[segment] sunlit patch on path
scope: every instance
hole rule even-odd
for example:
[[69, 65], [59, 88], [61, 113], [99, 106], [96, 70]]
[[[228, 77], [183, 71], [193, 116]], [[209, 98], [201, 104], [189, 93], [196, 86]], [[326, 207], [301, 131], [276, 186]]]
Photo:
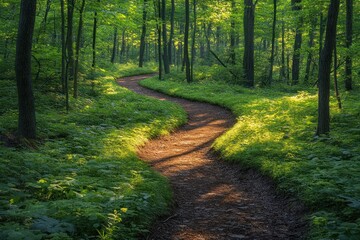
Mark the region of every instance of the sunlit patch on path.
[[211, 148], [213, 141], [235, 123], [235, 119], [231, 112], [216, 106], [171, 97], [140, 87], [137, 82], [150, 76], [150, 75], [124, 78], [118, 80], [119, 84], [138, 93], [165, 100], [173, 101], [182, 105], [188, 114], [188, 123], [171, 135], [150, 141], [138, 153], [141, 158], [162, 174], [170, 179], [174, 193], [175, 204], [172, 214], [156, 224], [147, 239], [187, 239], [191, 240], [210, 239], [301, 239], [304, 235], [306, 228], [302, 218], [303, 210], [300, 204], [293, 200], [277, 194], [272, 183], [256, 172], [223, 162], [212, 153]]

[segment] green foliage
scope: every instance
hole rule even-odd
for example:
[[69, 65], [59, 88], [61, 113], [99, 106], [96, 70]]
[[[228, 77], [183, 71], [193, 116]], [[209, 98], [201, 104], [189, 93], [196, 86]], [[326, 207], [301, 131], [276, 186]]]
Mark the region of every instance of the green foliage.
[[[82, 94], [80, 99], [71, 99], [71, 111], [67, 114], [63, 113], [63, 96], [50, 91], [45, 94], [41, 91], [36, 91], [39, 141], [34, 150], [23, 147], [7, 147], [0, 141], [0, 239], [88, 239], [96, 237], [103, 239], [135, 239], [140, 235], [146, 233], [154, 218], [166, 212], [171, 198], [171, 193], [167, 180], [151, 170], [149, 166], [138, 159], [135, 153], [136, 149], [150, 138], [163, 134], [185, 122], [186, 118], [184, 111], [177, 105], [140, 96], [118, 86], [108, 74], [117, 75], [118, 72], [103, 71], [96, 81], [97, 97], [89, 97], [91, 84], [82, 84], [80, 91]], [[0, 134], [10, 136], [16, 128], [16, 100], [14, 81], [0, 80], [1, 97]], [[140, 70], [129, 70], [132, 66], [128, 65], [122, 73], [128, 75]]]
[[292, 90], [283, 91], [283, 87], [268, 89], [246, 89], [236, 85], [230, 85], [216, 81], [209, 81], [187, 84], [182, 81], [164, 81], [160, 82], [153, 78], [142, 81], [142, 85], [170, 94], [195, 100], [213, 103], [231, 109], [238, 118], [237, 123], [227, 132], [216, 140], [213, 146], [226, 160], [240, 163], [245, 166], [258, 169], [276, 181], [280, 190], [296, 195], [312, 210], [310, 239], [356, 239], [360, 234], [360, 185], [358, 179], [360, 168], [360, 125], [359, 118], [360, 106], [357, 91], [343, 94], [343, 111], [338, 110], [335, 98], [331, 99], [332, 125], [332, 132], [330, 136], [314, 137], [316, 125], [317, 99], [315, 90], [299, 91], [300, 87]]

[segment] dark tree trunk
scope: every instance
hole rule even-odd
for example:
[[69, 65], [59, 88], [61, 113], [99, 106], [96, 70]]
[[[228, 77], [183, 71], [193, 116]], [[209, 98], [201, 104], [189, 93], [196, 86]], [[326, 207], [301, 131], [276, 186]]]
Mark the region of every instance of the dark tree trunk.
[[143, 67], [144, 62], [145, 48], [146, 44], [145, 37], [146, 39], [147, 24], [146, 26], [147, 18], [147, 0], [144, 0], [143, 3], [143, 13], [142, 26], [142, 30], [140, 42], [140, 46], [139, 61], [139, 67]]
[[18, 118], [18, 132], [19, 136], [29, 139], [36, 139], [36, 125], [35, 106], [32, 86], [31, 71], [31, 61], [32, 43], [36, 12], [36, 0], [28, 1], [30, 0], [22, 0], [21, 2], [17, 41], [16, 48], [16, 55], [15, 66], [17, 86], [19, 115]]
[[319, 87], [318, 104], [318, 123], [316, 135], [328, 134], [330, 130], [330, 110], [329, 106], [330, 88], [330, 77], [331, 67], [332, 53], [333, 53], [336, 41], [336, 29], [338, 14], [339, 10], [340, 0], [331, 0], [328, 12], [328, 16], [326, 32], [324, 47], [321, 52], [319, 71], [318, 78]]
[[114, 34], [113, 45], [111, 59], [111, 63], [115, 63], [116, 56], [116, 52], [118, 39], [118, 31], [117, 27], [114, 27]]
[[[294, 85], [298, 84], [299, 80], [300, 70], [300, 56], [301, 58], [300, 51], [302, 43], [302, 32], [301, 28], [302, 22], [302, 17], [299, 17], [298, 23], [297, 24], [295, 36], [294, 51], [293, 55], [292, 72], [292, 84]], [[292, 10], [298, 12], [301, 10], [301, 0], [292, 0]]]
[[313, 57], [313, 54], [312, 49], [314, 45], [315, 31], [316, 26], [317, 22], [317, 18], [313, 18], [312, 22], [311, 23], [311, 27], [309, 35], [309, 44], [308, 42], [309, 51], [307, 59], [306, 68], [305, 74], [304, 83], [308, 83], [309, 82], [311, 66], [312, 61]]
[[185, 0], [185, 25], [184, 44], [184, 60], [186, 72], [186, 78], [188, 83], [190, 83], [192, 82], [190, 66], [189, 51], [189, 36], [190, 18], [190, 5], [189, 0]]
[[194, 77], [193, 71], [194, 69], [195, 57], [196, 57], [195, 46], [197, 26], [197, 20], [196, 3], [197, 5], [196, 0], [193, 0], [193, 11], [194, 23], [192, 40], [191, 53], [191, 70], [190, 75], [191, 73], [191, 78], [193, 81]]
[[[95, 9], [94, 14], [93, 25], [92, 42], [92, 69], [94, 72], [96, 65], [96, 43], [97, 27], [97, 20], [98, 20], [97, 16], [97, 12]], [[100, 0], [97, 1], [100, 2]]]
[[251, 87], [255, 86], [254, 85], [254, 37], [255, 5], [253, 4], [253, 0], [244, 0], [244, 6], [245, 4], [244, 13], [244, 53], [243, 64], [244, 78], [246, 86]]
[[[157, 18], [158, 22], [157, 22], [158, 42], [158, 60], [159, 66], [158, 64], [159, 76], [159, 80], [162, 80], [163, 71], [162, 66], [163, 61], [162, 60], [162, 43], [161, 39], [162, 35], [161, 20], [161, 0], [158, 0], [157, 3]], [[155, 14], [156, 12], [156, 7], [155, 9]]]
[[68, 0], [67, 9], [67, 14], [68, 12], [67, 19], [67, 37], [66, 41], [67, 47], [67, 54], [68, 78], [71, 78], [72, 80], [74, 73], [74, 63], [73, 44], [73, 15], [75, 4], [75, 0]]
[[273, 8], [274, 6], [273, 13], [273, 18], [272, 35], [271, 49], [270, 66], [270, 70], [268, 78], [268, 84], [271, 85], [273, 77], [273, 70], [274, 60], [275, 46], [275, 42], [276, 26], [277, 8], [277, 0], [273, 0]]
[[122, 32], [121, 48], [120, 53], [120, 62], [122, 63], [124, 59], [123, 59], [125, 54], [126, 48], [126, 41], [125, 37], [126, 33], [126, 28], [124, 28]]
[[337, 50], [336, 41], [335, 39], [334, 52], [334, 64], [333, 62], [334, 70], [334, 86], [335, 94], [338, 104], [339, 109], [342, 109], [341, 97], [340, 96], [338, 85], [337, 70], [338, 65]]
[[171, 5], [170, 22], [170, 33], [168, 45], [168, 58], [170, 66], [174, 61], [173, 60], [173, 51], [172, 51], [174, 43], [173, 44], [174, 30], [174, 24], [175, 18], [174, 20], [175, 14], [175, 0], [171, 0]]
[[162, 57], [163, 57], [164, 70], [165, 74], [166, 74], [170, 73], [170, 69], [168, 57], [168, 51], [167, 44], [168, 44], [167, 40], [167, 36], [166, 17], [166, 0], [162, 0], [161, 9], [161, 13], [162, 27], [163, 49], [163, 53]]
[[236, 61], [235, 49], [236, 47], [236, 31], [235, 20], [236, 8], [236, 4], [235, 0], [232, 0], [231, 3], [231, 12], [232, 10], [231, 16], [231, 20], [230, 41], [230, 63], [234, 65]]
[[66, 95], [65, 82], [67, 82], [66, 67], [66, 49], [65, 22], [65, 15], [64, 0], [60, 0], [61, 12], [61, 42], [62, 50], [61, 69], [61, 74], [62, 92]]
[[74, 92], [73, 94], [74, 98], [77, 98], [78, 94], [78, 78], [79, 62], [80, 46], [82, 33], [83, 25], [83, 13], [85, 5], [85, 0], [83, 0], [80, 8], [79, 15], [79, 23], [77, 36], [76, 43], [75, 63], [74, 78], [74, 82], [73, 89], [74, 87]]
[[40, 38], [41, 34], [46, 32], [46, 27], [48, 14], [50, 10], [51, 6], [51, 4], [52, 0], [47, 0], [46, 5], [46, 7], [44, 17], [40, 25], [40, 27], [38, 31], [38, 35], [36, 39], [36, 42], [37, 44]]
[[321, 62], [320, 64], [321, 58], [321, 52], [323, 48], [323, 41], [325, 30], [326, 19], [324, 17], [322, 13], [320, 15], [320, 24], [319, 41], [319, 61], [318, 65], [320, 66]]
[[346, 0], [346, 47], [348, 51], [346, 58], [345, 71], [345, 89], [348, 91], [352, 90], [352, 59], [350, 55], [349, 51], [352, 45], [353, 39], [352, 41], [353, 29], [353, 1], [351, 0]]

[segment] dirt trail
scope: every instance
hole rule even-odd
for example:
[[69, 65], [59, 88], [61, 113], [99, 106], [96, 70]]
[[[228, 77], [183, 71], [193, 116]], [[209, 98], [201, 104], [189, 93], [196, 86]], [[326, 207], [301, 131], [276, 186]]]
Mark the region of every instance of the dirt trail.
[[121, 78], [117, 82], [122, 86], [141, 94], [180, 103], [188, 113], [188, 123], [169, 136], [162, 137], [151, 141], [138, 151], [138, 155], [160, 173], [169, 178], [174, 192], [175, 206], [171, 215], [156, 224], [147, 239], [170, 239], [177, 240], [184, 239], [188, 240], [213, 239], [303, 239], [306, 227], [302, 217], [305, 211], [298, 202], [277, 194], [271, 181], [255, 171], [242, 168], [241, 166], [229, 164], [217, 159], [216, 155], [211, 152], [211, 145], [214, 140], [235, 123], [235, 119], [231, 112], [217, 106], [175, 98], [138, 86], [138, 81], [147, 78], [151, 75]]

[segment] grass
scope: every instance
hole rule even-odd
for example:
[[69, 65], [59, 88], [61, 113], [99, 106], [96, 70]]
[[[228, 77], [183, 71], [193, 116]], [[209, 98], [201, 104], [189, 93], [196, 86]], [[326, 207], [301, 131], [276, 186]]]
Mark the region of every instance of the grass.
[[[136, 157], [135, 150], [150, 138], [167, 133], [186, 121], [186, 113], [177, 105], [140, 96], [117, 85], [114, 81], [114, 76], [131, 75], [152, 72], [152, 68], [138, 69], [131, 65], [113, 67], [110, 72], [100, 68], [95, 81], [95, 91], [91, 91], [91, 84], [82, 82], [79, 99], [70, 99], [71, 110], [67, 115], [64, 111], [64, 97], [55, 91], [56, 87], [36, 85], [37, 126], [39, 139], [34, 149], [23, 147], [6, 147], [0, 141], [0, 239], [134, 239], [147, 232], [155, 218], [167, 212], [172, 196], [168, 181]], [[0, 134], [10, 136], [16, 129], [16, 88], [13, 80], [0, 80]]]
[[358, 90], [342, 94], [344, 110], [337, 109], [335, 97], [331, 99], [331, 121], [332, 131], [330, 136], [314, 137], [317, 118], [317, 97], [315, 89], [303, 90], [299, 87], [295, 88], [247, 89], [238, 86], [215, 81], [209, 76], [204, 80], [190, 84], [185, 83], [183, 75], [172, 74], [164, 81], [159, 81], [155, 78], [143, 80], [142, 85], [168, 94], [194, 100], [212, 103], [231, 109], [237, 117], [237, 123], [227, 132], [216, 140], [213, 146], [226, 160], [239, 163], [250, 168], [255, 168], [275, 180], [280, 190], [295, 195], [308, 206], [312, 213], [309, 217], [310, 227], [309, 239], [357, 239], [360, 235], [360, 184], [359, 180], [360, 166], [360, 106]]

